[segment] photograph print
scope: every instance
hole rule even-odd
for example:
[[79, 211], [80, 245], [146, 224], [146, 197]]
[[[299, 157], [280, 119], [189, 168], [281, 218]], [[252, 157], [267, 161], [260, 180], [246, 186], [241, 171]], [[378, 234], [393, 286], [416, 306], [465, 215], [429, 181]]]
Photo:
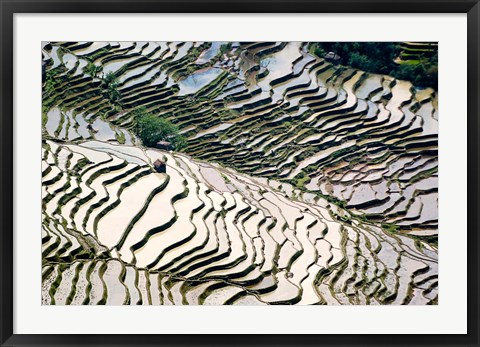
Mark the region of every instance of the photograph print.
[[42, 42], [42, 228], [41, 232], [42, 266], [41, 305], [437, 305], [439, 300], [438, 260], [438, 212], [438, 42], [56, 42]]

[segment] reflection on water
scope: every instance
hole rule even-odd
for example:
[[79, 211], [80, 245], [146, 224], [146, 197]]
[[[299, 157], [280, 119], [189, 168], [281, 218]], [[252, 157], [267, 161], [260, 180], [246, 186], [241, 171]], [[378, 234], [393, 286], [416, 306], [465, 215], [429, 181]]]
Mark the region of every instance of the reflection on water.
[[75, 51], [75, 53], [78, 57], [79, 54], [81, 56], [90, 54], [97, 50], [98, 50], [105, 47], [109, 45], [108, 42], [94, 42], [89, 46], [83, 49], [82, 49]]
[[126, 64], [138, 59], [139, 58], [135, 56], [125, 59], [115, 60], [111, 62], [107, 63], [103, 65], [103, 70], [104, 74], [107, 74], [111, 72], [115, 72], [117, 71]]
[[108, 123], [98, 118], [91, 124], [96, 132], [95, 137], [97, 139], [102, 141], [106, 141], [110, 140], [115, 139], [115, 132], [113, 131]]
[[87, 127], [88, 127], [88, 123], [86, 121], [83, 116], [83, 114], [78, 114], [75, 118], [75, 119], [79, 126], [78, 126], [77, 130], [80, 136], [81, 135], [85, 139], [90, 137], [90, 134]]
[[47, 116], [48, 118], [45, 126], [50, 136], [54, 136], [54, 131], [58, 128], [60, 120], [60, 110], [57, 108], [53, 108], [48, 112]]
[[79, 60], [72, 54], [68, 53], [63, 56], [63, 62], [66, 68], [69, 70], [73, 69], [75, 67], [76, 63]]
[[178, 82], [180, 90], [178, 95], [185, 95], [195, 93], [205, 86], [207, 85], [217, 78], [223, 71], [222, 69], [214, 68], [206, 68], [198, 71], [190, 75], [186, 78]]
[[212, 43], [211, 47], [203, 52], [195, 62], [196, 64], [201, 65], [202, 65], [210, 61], [213, 57], [217, 55], [220, 49], [221, 45], [225, 44], [226, 42], [219, 41], [217, 42], [212, 42]]
[[210, 134], [228, 129], [230, 127], [235, 124], [229, 123], [222, 123], [218, 125], [210, 128], [204, 131], [199, 132], [193, 139], [195, 139], [205, 135]]

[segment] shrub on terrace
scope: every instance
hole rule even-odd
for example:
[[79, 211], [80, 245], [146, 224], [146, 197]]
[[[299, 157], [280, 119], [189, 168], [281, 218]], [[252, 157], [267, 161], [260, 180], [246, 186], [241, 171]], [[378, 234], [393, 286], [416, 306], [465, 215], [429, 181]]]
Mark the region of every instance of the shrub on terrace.
[[137, 135], [142, 141], [145, 146], [150, 147], [155, 147], [158, 141], [167, 141], [171, 143], [174, 149], [178, 150], [186, 146], [186, 141], [184, 137], [180, 135], [178, 127], [173, 124], [168, 120], [145, 112], [143, 108], [139, 110], [134, 111], [135, 123], [135, 127], [134, 129]]
[[103, 89], [103, 93], [106, 98], [114, 105], [118, 105], [120, 101], [120, 93], [118, 90], [118, 82], [116, 76], [113, 72], [108, 72], [102, 79], [101, 88]]
[[91, 62], [87, 62], [89, 63], [84, 67], [83, 72], [88, 75], [94, 78], [98, 76], [102, 70], [103, 69], [101, 66], [97, 66]]

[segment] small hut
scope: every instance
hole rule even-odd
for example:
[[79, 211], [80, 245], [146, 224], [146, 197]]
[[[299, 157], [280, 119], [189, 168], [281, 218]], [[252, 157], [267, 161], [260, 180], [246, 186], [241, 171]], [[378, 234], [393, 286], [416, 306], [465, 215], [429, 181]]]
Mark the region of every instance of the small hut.
[[166, 141], [160, 141], [156, 143], [156, 148], [164, 150], [171, 150], [172, 148], [172, 146], [170, 142]]
[[325, 60], [333, 62], [336, 62], [340, 60], [342, 58], [339, 55], [333, 52], [328, 52], [325, 56]]
[[158, 173], [166, 173], [166, 163], [160, 160], [161, 159], [156, 159], [156, 160], [153, 164], [153, 165], [155, 169]]

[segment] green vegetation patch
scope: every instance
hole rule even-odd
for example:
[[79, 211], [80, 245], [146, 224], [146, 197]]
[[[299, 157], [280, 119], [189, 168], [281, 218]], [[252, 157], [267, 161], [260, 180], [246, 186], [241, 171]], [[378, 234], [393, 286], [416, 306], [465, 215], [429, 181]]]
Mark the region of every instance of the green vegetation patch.
[[334, 63], [350, 66], [354, 68], [373, 73], [380, 74], [390, 75], [398, 79], [411, 81], [415, 86], [422, 87], [427, 87], [438, 88], [438, 50], [435, 48], [430, 54], [416, 55], [416, 59], [400, 64], [396, 62], [402, 51], [402, 47], [400, 42], [318, 42], [309, 44], [309, 51], [316, 56], [324, 58], [328, 53], [333, 52], [338, 56], [338, 60]]
[[159, 141], [163, 141], [170, 142], [173, 148], [177, 150], [185, 147], [186, 141], [184, 137], [180, 135], [178, 127], [165, 118], [162, 118], [146, 112], [144, 108], [140, 108], [134, 111], [135, 125], [134, 129], [136, 133], [142, 141], [143, 144], [148, 147], [155, 147]]

